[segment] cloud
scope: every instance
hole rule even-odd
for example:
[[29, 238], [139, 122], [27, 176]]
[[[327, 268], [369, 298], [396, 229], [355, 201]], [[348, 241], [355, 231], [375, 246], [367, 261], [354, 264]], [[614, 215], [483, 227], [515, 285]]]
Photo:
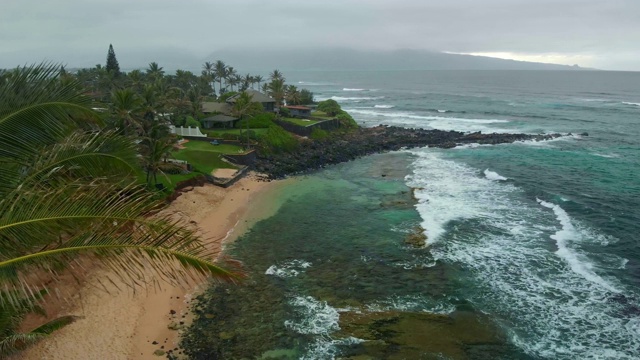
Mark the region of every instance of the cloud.
[[[3, 46], [0, 67], [9, 67], [46, 58], [74, 65], [90, 66], [104, 61], [109, 43], [113, 43], [120, 62], [125, 66], [139, 66], [162, 58], [146, 59], [143, 54], [164, 54], [180, 52], [182, 57], [203, 57], [217, 49], [226, 48], [346, 46], [361, 49], [402, 49], [406, 48], [440, 50], [461, 53], [485, 53], [526, 54], [534, 57], [552, 53], [555, 59], [582, 59], [581, 65], [605, 68], [640, 68], [635, 59], [640, 58], [636, 39], [640, 38], [640, 23], [636, 18], [640, 11], [640, 1], [632, 0], [482, 0], [451, 0], [445, 1], [407, 0], [276, 0], [272, 1], [254, 0], [214, 1], [208, 0], [66, 0], [42, 1], [35, 4], [35, 0], [3, 0], [3, 10], [0, 14], [0, 42]], [[124, 54], [137, 54], [129, 60]]]

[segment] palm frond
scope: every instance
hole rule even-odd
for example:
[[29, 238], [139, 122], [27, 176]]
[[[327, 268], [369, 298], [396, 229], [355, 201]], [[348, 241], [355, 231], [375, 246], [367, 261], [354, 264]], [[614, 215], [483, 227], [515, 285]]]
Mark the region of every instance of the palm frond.
[[55, 331], [60, 329], [72, 323], [78, 319], [78, 316], [68, 315], [67, 316], [63, 316], [52, 320], [30, 331], [31, 333], [48, 335]]
[[122, 178], [134, 174], [136, 170], [133, 165], [137, 160], [135, 149], [135, 145], [132, 140], [107, 131], [86, 133], [81, 131], [76, 131], [53, 145], [47, 146], [33, 152], [28, 165], [14, 163], [15, 159], [0, 159], [0, 197], [6, 197], [8, 192], [15, 190], [18, 186], [27, 187], [37, 184], [46, 184], [50, 187], [57, 179], [80, 178], [89, 179], [99, 177], [117, 176]]
[[46, 334], [38, 333], [15, 333], [1, 339], [0, 342], [0, 359], [4, 358], [26, 348], [28, 346], [47, 336]]

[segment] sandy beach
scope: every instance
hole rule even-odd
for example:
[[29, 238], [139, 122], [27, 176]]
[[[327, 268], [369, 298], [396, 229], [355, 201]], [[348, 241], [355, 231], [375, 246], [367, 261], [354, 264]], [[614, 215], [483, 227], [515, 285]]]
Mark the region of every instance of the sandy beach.
[[[74, 294], [70, 300], [48, 307], [51, 316], [51, 308], [59, 316], [71, 314], [80, 317], [77, 321], [41, 341], [13, 358], [18, 359], [156, 359], [166, 357], [160, 353], [176, 349], [181, 329], [189, 318], [188, 311], [192, 296], [207, 284], [189, 284], [183, 287], [173, 287], [163, 283], [157, 289], [137, 289], [135, 294], [126, 289], [118, 290], [114, 287], [108, 292], [94, 286], [102, 270], [89, 270], [85, 280], [80, 283], [62, 283], [58, 286]], [[277, 210], [272, 201], [274, 194], [283, 182], [262, 182], [250, 175], [226, 189], [207, 184], [202, 187], [189, 188], [163, 211], [173, 213], [188, 220], [191, 226], [195, 226], [211, 250], [219, 254], [227, 244], [258, 220], [267, 217]]]

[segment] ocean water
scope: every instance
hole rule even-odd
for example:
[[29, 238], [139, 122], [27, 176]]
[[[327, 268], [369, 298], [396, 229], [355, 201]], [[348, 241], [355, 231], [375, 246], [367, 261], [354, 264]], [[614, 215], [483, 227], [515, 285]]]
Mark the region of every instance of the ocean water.
[[[194, 324], [193, 357], [313, 359], [355, 358], [398, 359], [640, 359], [640, 73], [605, 72], [431, 71], [399, 71], [393, 72], [287, 72], [287, 81], [313, 91], [318, 99], [334, 98], [364, 126], [391, 125], [465, 131], [542, 133], [555, 132], [572, 134], [549, 142], [526, 142], [493, 146], [463, 146], [448, 150], [424, 148], [371, 156], [308, 175], [282, 193], [284, 203], [277, 214], [258, 223], [232, 247], [231, 254], [245, 262], [252, 277], [246, 286], [211, 289], [200, 311], [203, 316]], [[415, 232], [425, 232], [427, 247], [417, 248], [405, 242]]]

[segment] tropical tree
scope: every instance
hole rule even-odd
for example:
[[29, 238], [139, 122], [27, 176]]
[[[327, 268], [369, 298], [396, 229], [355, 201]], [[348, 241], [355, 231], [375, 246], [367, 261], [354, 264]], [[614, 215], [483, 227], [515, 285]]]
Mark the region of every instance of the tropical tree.
[[272, 81], [277, 80], [281, 80], [284, 84], [285, 80], [285, 79], [282, 73], [277, 68], [270, 73], [269, 78]]
[[276, 106], [279, 107], [283, 104], [284, 98], [285, 100], [286, 90], [284, 80], [280, 79], [273, 79], [269, 84], [269, 95], [276, 100]]
[[101, 120], [90, 108], [91, 100], [75, 87], [59, 83], [57, 68], [47, 64], [15, 69], [0, 86], [0, 290], [0, 309], [19, 308], [24, 301], [36, 302], [40, 292], [61, 268], [71, 272], [80, 255], [91, 256], [91, 261], [108, 269], [109, 277], [118, 277], [131, 286], [144, 286], [150, 284], [149, 271], [156, 277], [177, 285], [186, 277], [199, 277], [213, 275], [215, 279], [234, 280], [238, 275], [222, 268], [210, 260], [212, 255], [192, 232], [167, 216], [148, 216], [162, 205], [136, 179], [138, 159], [134, 142], [113, 132], [100, 130]]
[[144, 135], [140, 137], [139, 147], [144, 169], [146, 173], [146, 182], [149, 187], [157, 185], [157, 174], [163, 171], [161, 169], [171, 151], [175, 150], [176, 140], [175, 136], [171, 133], [169, 128], [166, 124], [153, 120], [145, 119], [145, 127]]
[[135, 69], [135, 70], [130, 71], [127, 75], [128, 78], [132, 87], [138, 91], [139, 91], [142, 85], [143, 79], [143, 74], [139, 69]]
[[206, 62], [203, 66], [202, 75], [203, 79], [212, 87], [214, 94], [215, 92], [215, 64], [211, 62]]
[[[240, 119], [241, 124], [246, 116], [253, 116], [264, 111], [262, 104], [258, 102], [255, 102], [252, 100], [253, 96], [246, 92], [241, 92], [235, 100], [235, 102], [232, 108], [232, 115], [233, 115]], [[246, 126], [248, 131], [249, 121], [246, 121]], [[247, 135], [247, 148], [249, 145], [249, 140]], [[241, 132], [240, 136], [243, 137], [242, 128], [240, 127]]]
[[286, 101], [287, 105], [299, 105], [301, 102], [301, 96], [300, 92], [295, 85], [287, 85], [285, 88], [285, 93]]
[[136, 93], [129, 88], [126, 89], [113, 91], [111, 97], [111, 107], [112, 123], [116, 129], [125, 135], [132, 135], [140, 132], [141, 128], [140, 120], [138, 112], [142, 103], [141, 99], [137, 95]]
[[264, 78], [260, 75], [258, 75], [254, 77], [254, 80], [258, 85], [259, 90], [261, 88], [261, 84], [264, 80]]
[[151, 81], [156, 81], [164, 76], [164, 72], [163, 67], [161, 67], [155, 62], [151, 62], [147, 70], [147, 75], [153, 80]]
[[218, 59], [215, 63], [214, 69], [215, 76], [218, 80], [219, 84], [219, 95], [223, 94], [222, 93], [222, 80], [226, 78], [227, 72], [227, 68], [226, 64], [222, 61]]
[[115, 53], [112, 44], [109, 45], [109, 46], [106, 64], [106, 71], [109, 72], [113, 73], [116, 77], [120, 75], [120, 70], [118, 61], [117, 61]]

